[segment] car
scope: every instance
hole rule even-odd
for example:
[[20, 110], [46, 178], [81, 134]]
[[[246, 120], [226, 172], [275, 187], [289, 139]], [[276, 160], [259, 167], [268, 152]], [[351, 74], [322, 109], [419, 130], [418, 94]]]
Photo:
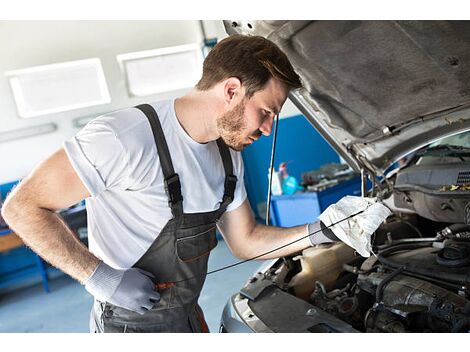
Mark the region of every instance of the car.
[[[363, 196], [376, 197], [391, 209], [393, 214], [373, 234], [373, 255], [364, 259], [342, 242], [315, 246], [288, 257], [267, 261], [228, 302], [223, 311], [220, 332], [470, 332], [470, 21], [270, 21], [224, 21], [227, 32], [260, 35], [273, 41], [284, 51], [301, 77], [304, 88], [290, 93], [289, 97], [316, 129], [351, 167], [362, 175]], [[366, 191], [367, 178], [373, 186]]]

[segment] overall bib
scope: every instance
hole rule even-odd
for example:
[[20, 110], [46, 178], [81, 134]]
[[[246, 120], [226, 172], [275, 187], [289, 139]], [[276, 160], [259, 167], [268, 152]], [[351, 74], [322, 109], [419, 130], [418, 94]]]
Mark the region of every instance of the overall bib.
[[163, 172], [165, 188], [173, 217], [167, 223], [150, 247], [134, 266], [147, 271], [155, 275], [154, 283], [176, 282], [176, 284], [160, 292], [162, 299], [143, 315], [131, 311], [108, 303], [95, 300], [90, 321], [91, 332], [209, 332], [202, 311], [197, 302], [206, 277], [209, 253], [217, 245], [216, 232], [216, 223], [233, 200], [237, 179], [233, 174], [233, 166], [229, 149], [221, 139], [217, 140], [218, 146], [225, 172], [224, 195], [217, 210], [201, 213], [184, 213], [179, 175], [175, 173], [164, 134], [156, 112], [149, 104], [136, 106], [147, 116], [151, 126]]

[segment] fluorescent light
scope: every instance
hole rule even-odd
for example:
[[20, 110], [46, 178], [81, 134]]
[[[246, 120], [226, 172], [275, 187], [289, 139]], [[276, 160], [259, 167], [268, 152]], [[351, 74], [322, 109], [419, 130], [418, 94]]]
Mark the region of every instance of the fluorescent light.
[[201, 44], [190, 44], [180, 46], [163, 48], [152, 50], [117, 55], [117, 59], [127, 79], [128, 92], [130, 96], [145, 96], [187, 88], [194, 86], [199, 79], [202, 73], [202, 66], [203, 58]]
[[34, 67], [6, 72], [6, 75], [9, 79], [19, 114], [22, 118], [27, 118], [83, 108], [110, 103], [110, 97], [101, 63], [98, 58], [74, 61]]

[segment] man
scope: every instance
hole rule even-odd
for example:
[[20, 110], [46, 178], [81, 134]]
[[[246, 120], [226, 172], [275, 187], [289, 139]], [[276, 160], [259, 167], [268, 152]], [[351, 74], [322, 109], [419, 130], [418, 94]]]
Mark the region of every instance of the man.
[[[274, 118], [280, 111], [290, 90], [301, 87], [301, 82], [287, 58], [273, 43], [261, 37], [235, 35], [225, 39], [215, 46], [204, 61], [202, 78], [191, 92], [180, 98], [122, 110], [99, 117], [91, 122], [62, 148], [37, 166], [10, 195], [2, 212], [8, 223], [32, 249], [51, 263], [82, 283], [95, 298], [91, 319], [91, 331], [103, 332], [199, 332], [207, 329], [197, 301], [206, 275], [208, 254], [216, 245], [215, 230], [217, 226], [231, 250], [238, 258], [248, 259], [305, 236], [303, 240], [260, 258], [265, 259], [289, 255], [313, 244], [338, 240], [330, 231], [318, 232], [320, 223], [289, 228], [268, 227], [256, 223], [247, 200], [243, 180], [243, 163], [239, 151], [262, 136], [270, 134]], [[76, 239], [55, 211], [72, 205], [86, 198], [90, 251]]]

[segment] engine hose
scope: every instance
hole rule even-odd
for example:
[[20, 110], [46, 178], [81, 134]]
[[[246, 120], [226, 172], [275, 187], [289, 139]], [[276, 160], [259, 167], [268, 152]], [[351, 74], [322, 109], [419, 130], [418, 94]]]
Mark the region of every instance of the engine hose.
[[415, 249], [429, 247], [431, 243], [430, 241], [420, 241], [417, 243], [414, 242], [410, 243], [401, 243], [393, 245], [383, 250], [378, 253], [377, 257], [380, 261], [381, 257], [384, 257], [399, 251]]
[[451, 224], [453, 225], [449, 225], [448, 228], [454, 236], [455, 234], [462, 232], [466, 232], [470, 231], [470, 224]]
[[404, 271], [421, 275], [434, 278], [461, 284], [466, 285], [470, 284], [470, 274], [462, 274], [446, 272], [442, 273], [431, 270], [413, 265], [407, 264], [409, 265], [404, 266], [401, 264], [396, 263], [391, 260], [385, 257], [399, 251], [417, 249], [422, 248], [429, 247], [431, 243], [416, 243], [414, 244], [402, 244], [391, 247], [384, 250], [378, 253], [377, 256], [378, 261], [384, 265], [396, 269], [403, 267]]
[[449, 290], [453, 290], [458, 291], [462, 289], [462, 285], [453, 283], [428, 276], [414, 273], [407, 272], [406, 274], [409, 276], [419, 279], [427, 281], [440, 286]]
[[402, 272], [403, 272], [403, 267], [400, 267], [385, 277], [378, 285], [376, 291], [376, 300], [378, 303], [382, 303], [383, 293], [386, 285]]
[[391, 243], [383, 245], [376, 246], [377, 249], [382, 250], [386, 249], [387, 248], [393, 247], [399, 244], [418, 243], [425, 243], [434, 242], [438, 240], [440, 238], [436, 237], [427, 237], [425, 238], [411, 238], [398, 240], [394, 241]]

